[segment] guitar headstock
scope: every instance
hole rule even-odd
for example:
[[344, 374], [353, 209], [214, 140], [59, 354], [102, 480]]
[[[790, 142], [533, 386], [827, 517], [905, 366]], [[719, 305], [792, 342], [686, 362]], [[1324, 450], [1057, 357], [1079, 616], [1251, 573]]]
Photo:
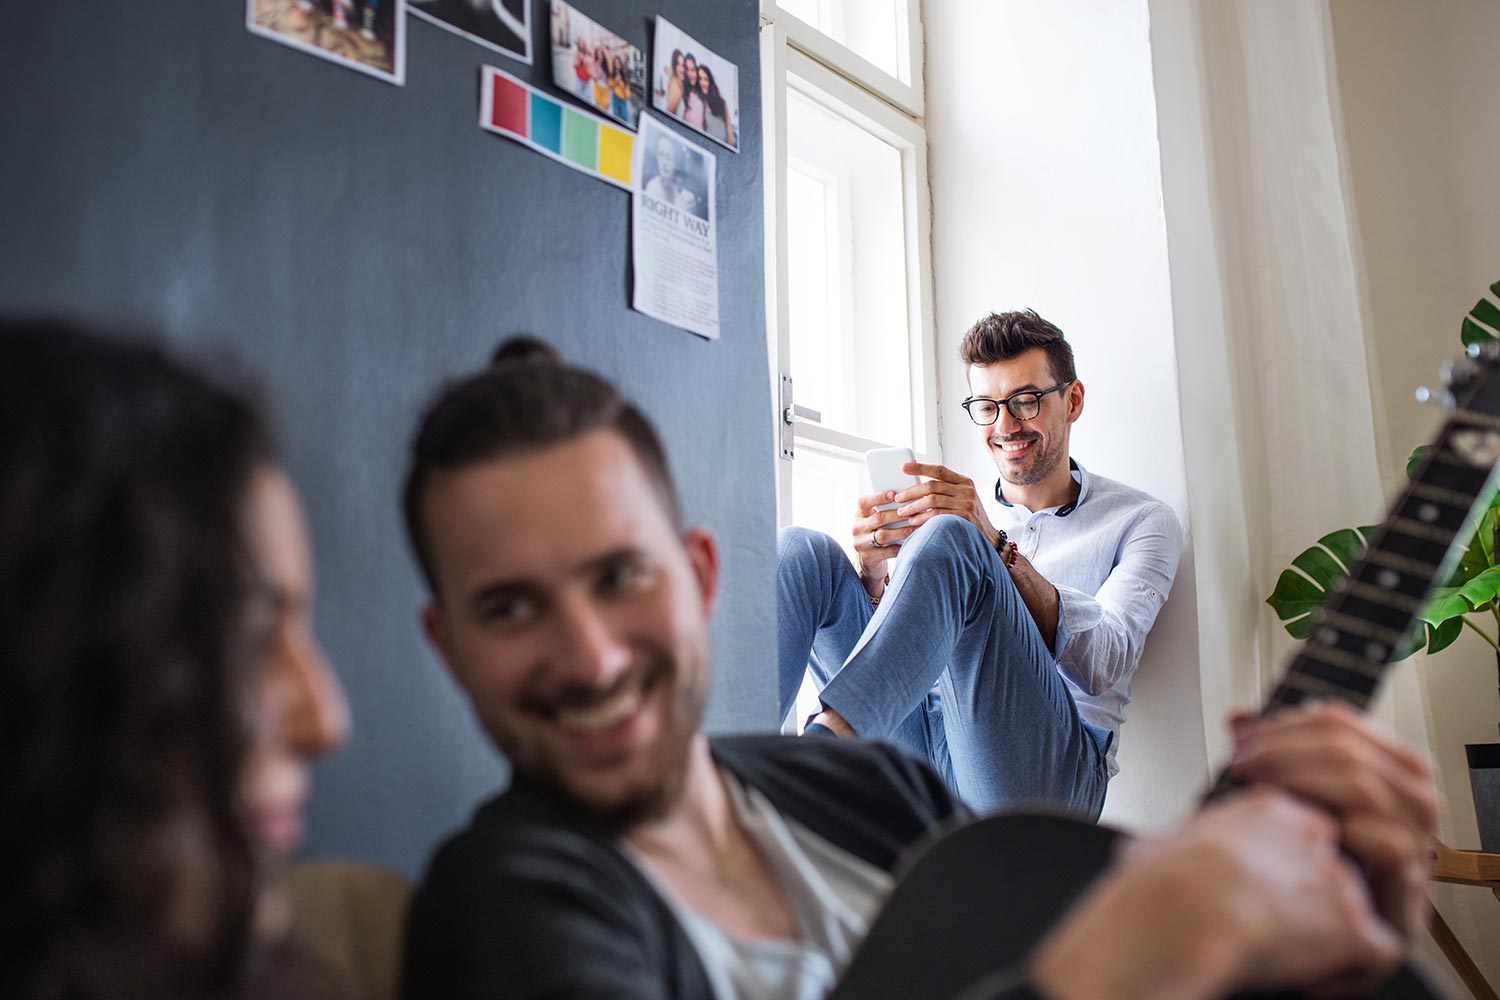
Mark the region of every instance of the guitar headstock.
[[1500, 370], [1500, 340], [1471, 343], [1466, 350], [1465, 356], [1447, 361], [1440, 368], [1441, 389], [1436, 391], [1423, 387], [1416, 391], [1417, 399], [1422, 402], [1436, 401], [1449, 410], [1468, 409], [1491, 416], [1500, 416], [1500, 379], [1491, 378]]

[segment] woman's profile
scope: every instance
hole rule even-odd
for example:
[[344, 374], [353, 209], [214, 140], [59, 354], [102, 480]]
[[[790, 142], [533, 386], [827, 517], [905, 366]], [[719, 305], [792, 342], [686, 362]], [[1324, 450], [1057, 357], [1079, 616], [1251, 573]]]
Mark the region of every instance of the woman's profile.
[[9, 1000], [81, 1000], [338, 996], [335, 987], [285, 939], [290, 907], [280, 874], [302, 834], [310, 760], [340, 744], [348, 727], [342, 694], [311, 630], [309, 552], [295, 491], [275, 456], [265, 422], [251, 402], [148, 345], [47, 324], [0, 321], [0, 423], [7, 428], [0, 445], [0, 851], [13, 871], [0, 917], [0, 995]]

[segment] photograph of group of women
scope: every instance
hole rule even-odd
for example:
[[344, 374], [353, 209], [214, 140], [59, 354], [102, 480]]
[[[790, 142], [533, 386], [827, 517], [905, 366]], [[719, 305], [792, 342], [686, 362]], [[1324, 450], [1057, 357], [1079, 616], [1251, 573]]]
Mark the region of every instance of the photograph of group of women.
[[645, 59], [642, 51], [579, 12], [562, 0], [552, 0], [550, 27], [554, 84], [597, 111], [635, 129], [638, 115], [644, 103]]
[[738, 76], [736, 65], [709, 50], [666, 20], [658, 16], [656, 23], [653, 62], [655, 77], [652, 107], [737, 152], [739, 124]]

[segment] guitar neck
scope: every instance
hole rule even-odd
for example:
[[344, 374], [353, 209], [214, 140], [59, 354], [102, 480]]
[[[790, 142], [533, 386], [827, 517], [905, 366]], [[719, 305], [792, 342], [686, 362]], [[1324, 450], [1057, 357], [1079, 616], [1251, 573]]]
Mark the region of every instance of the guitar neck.
[[[1286, 674], [1269, 697], [1263, 715], [1273, 714], [1307, 701], [1337, 699], [1366, 711], [1391, 663], [1408, 652], [1407, 644], [1421, 641], [1411, 631], [1432, 590], [1449, 578], [1488, 503], [1495, 488], [1500, 447], [1500, 420], [1471, 410], [1453, 412], [1404, 492], [1393, 503], [1383, 524], [1370, 537], [1368, 547], [1318, 614], [1307, 639], [1294, 655]], [[1222, 774], [1209, 794], [1210, 800], [1239, 786]]]

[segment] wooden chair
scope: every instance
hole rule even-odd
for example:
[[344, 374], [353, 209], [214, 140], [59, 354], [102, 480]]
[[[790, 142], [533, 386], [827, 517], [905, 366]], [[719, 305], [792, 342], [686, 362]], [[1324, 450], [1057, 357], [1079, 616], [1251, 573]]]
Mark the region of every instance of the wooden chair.
[[318, 861], [295, 865], [290, 876], [294, 910], [293, 931], [311, 952], [351, 986], [355, 995], [363, 1000], [396, 1000], [399, 992], [406, 914], [414, 887], [399, 873], [372, 865], [340, 861]]
[[[1441, 882], [1488, 887], [1500, 900], [1500, 854], [1452, 849], [1439, 841], [1434, 841], [1434, 860], [1432, 880]], [[1472, 993], [1476, 1000], [1497, 1000], [1497, 996], [1437, 910], [1432, 908], [1430, 928], [1434, 939], [1466, 988]]]

